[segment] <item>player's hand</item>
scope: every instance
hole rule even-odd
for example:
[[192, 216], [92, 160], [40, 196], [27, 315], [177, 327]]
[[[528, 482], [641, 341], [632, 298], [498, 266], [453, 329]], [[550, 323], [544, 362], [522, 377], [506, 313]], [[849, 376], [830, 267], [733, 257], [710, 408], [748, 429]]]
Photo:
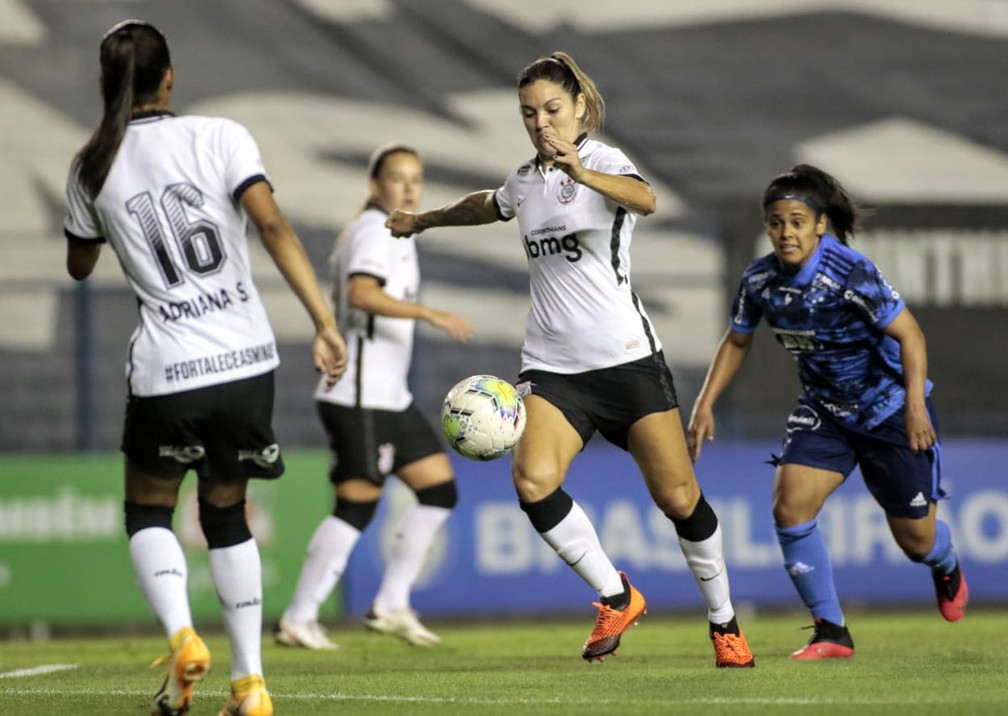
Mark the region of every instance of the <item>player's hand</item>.
[[695, 405], [689, 422], [687, 434], [687, 447], [691, 459], [694, 463], [700, 458], [703, 440], [713, 441], [715, 434], [715, 419], [711, 408]]
[[927, 451], [937, 443], [937, 435], [924, 405], [912, 406], [908, 403], [905, 410], [906, 420], [906, 430], [910, 449], [916, 453]]
[[325, 375], [326, 390], [333, 386], [345, 372], [348, 364], [348, 357], [345, 343], [342, 337], [335, 328], [328, 327], [317, 331], [313, 343], [313, 354], [314, 364], [317, 370]]
[[554, 150], [553, 160], [561, 170], [576, 179], [582, 167], [576, 144], [558, 138], [551, 127], [547, 127], [542, 134], [545, 144]]
[[420, 232], [417, 224], [418, 214], [412, 212], [395, 209], [389, 215], [385, 223], [385, 227], [389, 229], [393, 236], [397, 238], [404, 238]]
[[473, 332], [472, 326], [468, 319], [458, 315], [441, 311], [433, 311], [429, 319], [430, 324], [444, 331], [454, 340], [458, 342], [467, 342], [472, 338]]

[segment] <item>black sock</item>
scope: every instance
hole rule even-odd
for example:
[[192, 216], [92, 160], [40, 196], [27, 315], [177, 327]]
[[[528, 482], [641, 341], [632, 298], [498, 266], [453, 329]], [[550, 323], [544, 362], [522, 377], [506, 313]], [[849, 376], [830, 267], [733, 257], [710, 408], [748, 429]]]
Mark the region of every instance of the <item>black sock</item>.
[[732, 634], [736, 636], [740, 634], [740, 630], [738, 626], [736, 617], [734, 615], [727, 623], [721, 624], [710, 623], [710, 631], [712, 635], [715, 633], [724, 635], [725, 634]]
[[601, 603], [613, 609], [622, 611], [630, 604], [630, 590], [627, 582], [621, 575], [621, 581], [624, 588], [622, 592], [618, 594], [606, 597], [601, 597]]

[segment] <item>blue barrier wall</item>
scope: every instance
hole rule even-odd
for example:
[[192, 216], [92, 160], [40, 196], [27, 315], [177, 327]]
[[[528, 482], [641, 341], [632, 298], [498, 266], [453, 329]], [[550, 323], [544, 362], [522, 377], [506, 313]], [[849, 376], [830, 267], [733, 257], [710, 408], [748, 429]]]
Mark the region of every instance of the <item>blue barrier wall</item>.
[[[413, 600], [413, 607], [425, 615], [496, 614], [585, 610], [596, 596], [542, 541], [517, 506], [509, 476], [510, 462], [476, 463], [452, 456], [460, 487], [460, 505], [433, 547]], [[565, 487], [592, 517], [606, 550], [618, 568], [627, 571], [652, 608], [702, 608], [702, 600], [680, 552], [673, 526], [653, 505], [630, 456], [603, 443], [592, 442], [576, 460]], [[802, 608], [784, 569], [772, 527], [770, 504], [773, 469], [766, 461], [776, 442], [709, 443], [696, 470], [705, 494], [720, 516], [735, 605]], [[1008, 486], [1004, 467], [1008, 462], [1008, 441], [964, 441], [944, 443], [944, 486], [951, 497], [941, 503], [939, 515], [950, 523], [974, 603], [1008, 603]], [[930, 605], [935, 600], [928, 569], [908, 561], [894, 544], [881, 510], [866, 491], [858, 471], [828, 501], [820, 520], [834, 563], [837, 585], [844, 605]], [[414, 499], [399, 483], [389, 486], [372, 529], [365, 533], [350, 562], [344, 584], [348, 614], [365, 612], [381, 578], [382, 550], [398, 513]]]

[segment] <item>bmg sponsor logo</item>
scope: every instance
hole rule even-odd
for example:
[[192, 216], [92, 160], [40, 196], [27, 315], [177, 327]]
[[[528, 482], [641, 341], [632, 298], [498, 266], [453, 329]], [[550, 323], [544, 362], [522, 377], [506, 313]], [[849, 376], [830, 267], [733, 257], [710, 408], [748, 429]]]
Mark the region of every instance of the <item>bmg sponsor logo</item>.
[[549, 235], [542, 235], [537, 238], [523, 237], [526, 255], [531, 259], [538, 259], [563, 253], [565, 259], [574, 264], [583, 257], [583, 251], [576, 233], [570, 233], [560, 237]]

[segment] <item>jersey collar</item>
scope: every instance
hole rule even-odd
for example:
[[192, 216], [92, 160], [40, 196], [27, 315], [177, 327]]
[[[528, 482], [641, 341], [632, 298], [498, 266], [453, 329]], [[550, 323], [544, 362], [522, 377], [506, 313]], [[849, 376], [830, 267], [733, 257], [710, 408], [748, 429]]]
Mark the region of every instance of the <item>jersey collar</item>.
[[131, 115], [131, 122], [142, 120], [160, 119], [175, 116], [174, 112], [166, 110], [148, 110], [135, 113]]
[[369, 199], [366, 203], [364, 209], [367, 210], [376, 210], [388, 216], [388, 212], [376, 201]]
[[810, 259], [792, 279], [791, 283], [795, 285], [806, 285], [810, 283], [812, 279], [818, 271], [826, 243], [836, 240], [830, 234], [824, 233], [820, 238], [819, 243], [814, 253]]

